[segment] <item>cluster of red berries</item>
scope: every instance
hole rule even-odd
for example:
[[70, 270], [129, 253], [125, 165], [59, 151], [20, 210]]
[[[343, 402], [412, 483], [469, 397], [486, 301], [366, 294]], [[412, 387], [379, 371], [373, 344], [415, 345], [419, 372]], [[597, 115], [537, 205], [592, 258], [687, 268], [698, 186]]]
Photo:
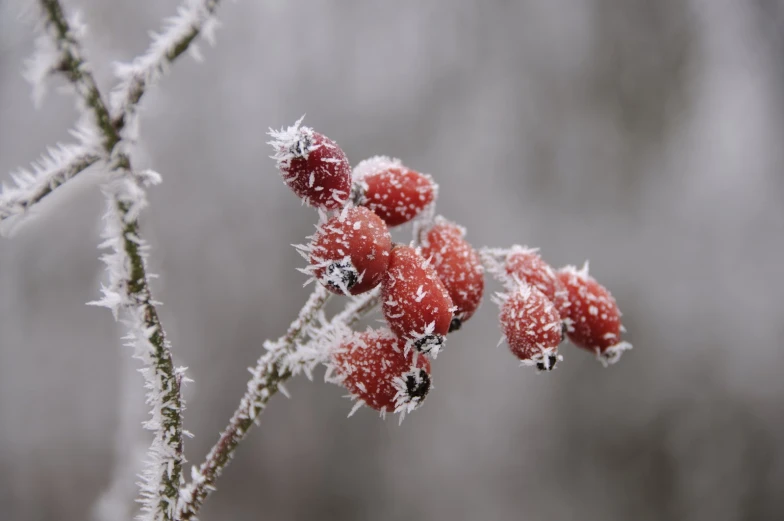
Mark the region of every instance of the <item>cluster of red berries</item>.
[[[447, 334], [460, 328], [476, 312], [484, 292], [484, 270], [481, 256], [465, 239], [465, 228], [433, 213], [438, 190], [431, 177], [407, 168], [398, 160], [379, 156], [360, 162], [353, 170], [343, 151], [334, 141], [298, 123], [282, 131], [271, 131], [274, 158], [285, 183], [308, 205], [321, 210], [321, 220], [308, 245], [297, 247], [309, 263], [304, 271], [333, 293], [356, 296], [380, 286], [381, 307], [388, 328], [344, 333], [331, 351], [331, 365], [339, 380], [358, 401], [380, 411], [410, 411], [421, 403], [431, 386], [430, 361], [442, 350]], [[620, 341], [620, 314], [611, 295], [584, 272], [566, 268], [556, 273], [532, 250], [516, 247], [509, 250], [484, 250], [485, 262], [506, 285], [509, 292], [497, 296], [501, 309], [501, 326], [511, 350], [522, 362], [550, 370], [558, 359], [557, 349], [566, 334], [576, 344], [596, 352], [610, 361], [629, 345]], [[415, 220], [415, 247], [392, 242], [390, 228]]]
[[617, 303], [608, 290], [589, 275], [587, 262], [581, 270], [568, 266], [555, 271], [542, 258], [536, 249], [514, 246], [509, 249], [483, 249], [482, 256], [492, 274], [504, 284], [508, 292], [497, 294], [495, 300], [500, 306], [500, 325], [510, 349], [525, 365], [534, 365], [540, 370], [551, 370], [561, 357], [556, 350], [567, 336], [574, 345], [593, 352], [604, 365], [616, 362], [623, 351], [631, 348], [631, 344], [620, 339], [622, 328]]

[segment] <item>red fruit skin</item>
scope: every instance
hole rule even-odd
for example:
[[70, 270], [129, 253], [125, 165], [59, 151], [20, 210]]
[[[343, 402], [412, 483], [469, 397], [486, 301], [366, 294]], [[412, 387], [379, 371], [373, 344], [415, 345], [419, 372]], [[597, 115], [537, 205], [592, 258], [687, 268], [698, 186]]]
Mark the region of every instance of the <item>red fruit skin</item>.
[[361, 162], [354, 170], [355, 181], [360, 188], [358, 199], [359, 203], [369, 208], [382, 218], [390, 227], [405, 223], [413, 219], [435, 200], [437, 193], [437, 187], [430, 176], [419, 173], [404, 166], [398, 161], [382, 157], [377, 157]]
[[388, 267], [392, 243], [389, 231], [385, 223], [369, 209], [362, 207], [353, 207], [333, 217], [321, 225], [311, 241], [309, 262], [315, 278], [333, 293], [357, 295], [369, 291], [380, 283]]
[[551, 370], [558, 359], [557, 349], [562, 340], [561, 317], [552, 302], [536, 287], [524, 283], [502, 300], [499, 321], [505, 338], [512, 353], [526, 365], [535, 365], [541, 370]]
[[556, 307], [556, 308], [563, 317], [569, 304], [568, 295], [566, 289], [556, 275], [555, 271], [541, 258], [536, 249], [530, 249], [523, 247], [516, 246], [511, 249], [506, 258], [505, 269], [507, 274], [519, 280], [534, 286], [542, 292]]
[[623, 351], [631, 348], [631, 344], [621, 341], [621, 314], [616, 302], [608, 290], [589, 275], [587, 265], [579, 271], [571, 265], [559, 270], [557, 276], [568, 292], [569, 307], [565, 318], [568, 326], [567, 335], [573, 344], [596, 354], [603, 363], [615, 363]]
[[399, 337], [407, 342], [407, 348], [414, 347], [416, 350], [436, 356], [441, 348], [453, 317], [453, 304], [446, 289], [434, 270], [413, 247], [401, 245], [394, 245], [390, 255], [390, 260], [387, 273], [382, 282], [382, 311], [391, 330]]
[[459, 329], [474, 313], [481, 303], [484, 290], [484, 270], [477, 252], [464, 238], [465, 229], [456, 224], [438, 216], [430, 228], [421, 232], [420, 236], [422, 256], [429, 260], [448, 292], [456, 309], [450, 327], [450, 332]]
[[270, 143], [275, 147], [277, 164], [284, 181], [307, 205], [325, 210], [336, 210], [344, 207], [350, 198], [351, 186], [351, 169], [348, 159], [340, 147], [332, 140], [308, 127], [299, 127], [271, 134], [278, 139]]
[[377, 411], [389, 412], [401, 409], [406, 406], [408, 411], [422, 403], [430, 388], [431, 378], [431, 367], [428, 359], [412, 351], [405, 352], [405, 343], [388, 330], [369, 330], [362, 333], [355, 333], [337, 349], [332, 352], [332, 364], [342, 383], [352, 394]]

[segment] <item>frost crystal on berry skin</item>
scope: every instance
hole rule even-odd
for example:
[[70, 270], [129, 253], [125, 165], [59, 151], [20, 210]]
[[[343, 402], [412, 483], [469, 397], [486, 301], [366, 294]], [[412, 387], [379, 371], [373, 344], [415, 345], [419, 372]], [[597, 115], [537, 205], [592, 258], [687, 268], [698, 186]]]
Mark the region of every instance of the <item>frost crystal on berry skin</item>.
[[480, 303], [484, 292], [484, 270], [476, 250], [465, 240], [465, 229], [438, 215], [430, 227], [419, 230], [422, 254], [432, 265], [448, 292], [456, 308], [449, 332], [456, 330], [473, 315]]
[[556, 363], [560, 359], [557, 350], [562, 338], [561, 329], [561, 318], [551, 301], [536, 287], [523, 283], [514, 291], [508, 294], [498, 294], [494, 300], [501, 308], [499, 320], [502, 331], [512, 353], [525, 365], [536, 366], [540, 371], [553, 369]]
[[589, 275], [587, 261], [581, 270], [571, 265], [558, 270], [557, 276], [567, 290], [570, 304], [567, 310], [567, 335], [573, 344], [596, 354], [597, 358], [605, 367], [618, 361], [623, 352], [632, 348], [631, 343], [621, 340], [622, 327], [620, 318], [621, 314], [616, 302], [608, 290]]
[[383, 156], [375, 156], [359, 163], [354, 169], [352, 175], [354, 184], [352, 191], [354, 202], [370, 208], [390, 226], [396, 226], [410, 221], [430, 207], [437, 197], [438, 187], [429, 175], [422, 174], [405, 167], [399, 160]]
[[407, 350], [413, 347], [418, 351], [436, 356], [441, 350], [452, 320], [454, 307], [448, 292], [436, 273], [418, 251], [409, 246], [395, 245], [391, 251], [388, 269], [382, 283], [382, 311], [390, 329], [402, 339], [406, 340]]
[[311, 274], [322, 284], [335, 294], [356, 295], [370, 290], [380, 283], [387, 268], [391, 246], [391, 237], [385, 223], [371, 211], [363, 207], [356, 207], [347, 209], [328, 220], [322, 222], [308, 247], [300, 247], [308, 254], [309, 265], [305, 272]]
[[382, 413], [391, 412], [401, 413], [401, 417], [419, 407], [426, 397], [431, 388], [430, 364], [426, 357], [405, 349], [405, 342], [399, 339], [388, 329], [368, 330], [362, 333], [352, 333], [341, 342], [335, 345], [331, 353], [331, 361], [330, 372], [335, 375], [329, 380], [344, 386], [358, 402], [358, 406], [366, 405]]
[[336, 210], [344, 207], [348, 201], [351, 191], [351, 167], [342, 149], [333, 141], [309, 127], [301, 126], [302, 117], [293, 126], [277, 131], [270, 129], [269, 134], [273, 139], [269, 144], [273, 146], [275, 153], [272, 158], [276, 160], [278, 168], [285, 183], [308, 205], [325, 210]]

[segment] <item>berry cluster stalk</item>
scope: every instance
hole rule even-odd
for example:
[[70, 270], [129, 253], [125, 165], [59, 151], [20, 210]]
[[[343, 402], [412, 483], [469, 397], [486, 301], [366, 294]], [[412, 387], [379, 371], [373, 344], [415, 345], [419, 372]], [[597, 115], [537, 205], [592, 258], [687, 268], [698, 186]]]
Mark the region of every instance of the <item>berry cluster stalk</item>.
[[377, 307], [380, 300], [378, 290], [354, 298], [330, 321], [312, 329], [313, 323], [323, 314], [323, 308], [332, 295], [321, 285], [317, 285], [300, 312], [299, 316], [292, 322], [285, 334], [276, 341], [265, 343], [266, 352], [250, 370], [252, 377], [236, 411], [201, 465], [192, 469], [192, 481], [184, 488], [178, 509], [178, 519], [189, 520], [196, 514], [207, 497], [215, 488], [215, 481], [230, 461], [236, 448], [245, 437], [265, 408], [270, 398], [279, 391], [286, 392], [282, 385], [298, 371], [309, 371], [312, 366], [324, 361], [325, 352], [310, 351], [299, 342], [307, 336], [313, 341], [340, 324], [350, 326], [354, 324]]

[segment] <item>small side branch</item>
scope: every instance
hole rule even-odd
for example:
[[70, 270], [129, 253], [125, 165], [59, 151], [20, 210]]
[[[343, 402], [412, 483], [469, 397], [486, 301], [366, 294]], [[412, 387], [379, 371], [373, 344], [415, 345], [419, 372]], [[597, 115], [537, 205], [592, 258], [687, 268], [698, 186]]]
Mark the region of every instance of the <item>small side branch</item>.
[[32, 169], [24, 169], [12, 175], [16, 186], [8, 187], [4, 186], [0, 192], [0, 222], [15, 216], [20, 216], [28, 211], [33, 205], [37, 204], [56, 189], [89, 167], [99, 161], [100, 157], [96, 154], [85, 151], [82, 147], [74, 146], [62, 146], [48, 150], [47, 154], [32, 165]]
[[[166, 19], [163, 32], [153, 35], [153, 39], [147, 51], [128, 64], [117, 64], [114, 71], [120, 79], [120, 83], [111, 96], [113, 124], [121, 132], [134, 127], [131, 121], [135, 115], [137, 105], [149, 86], [155, 83], [167, 70], [169, 65], [188, 49], [197, 54], [194, 41], [201, 32], [211, 44], [214, 40], [214, 30], [217, 24], [213, 16], [219, 4], [219, 0], [184, 0], [178, 9], [177, 15]], [[135, 139], [133, 130], [128, 138]]]

